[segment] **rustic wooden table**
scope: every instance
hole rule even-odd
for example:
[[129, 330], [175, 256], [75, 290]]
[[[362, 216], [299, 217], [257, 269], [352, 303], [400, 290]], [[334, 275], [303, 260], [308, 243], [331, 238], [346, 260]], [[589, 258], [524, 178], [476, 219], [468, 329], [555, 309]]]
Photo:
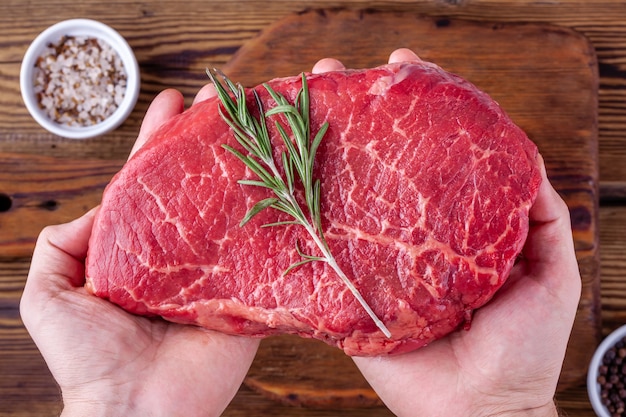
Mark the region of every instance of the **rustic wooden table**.
[[[188, 0], [183, 3], [156, 1], [133, 2], [119, 1], [100, 2], [91, 0], [49, 2], [8, 0], [0, 5], [0, 171], [5, 189], [0, 189], [0, 416], [57, 416], [61, 407], [58, 389], [39, 353], [21, 323], [18, 306], [36, 236], [42, 226], [71, 220], [97, 203], [103, 187], [130, 150], [147, 106], [156, 93], [166, 87], [176, 87], [184, 93], [188, 104], [205, 81], [203, 70], [206, 65], [225, 66], [241, 46], [255, 39], [260, 32], [286, 16], [311, 8], [369, 9], [493, 24], [523, 22], [557, 25], [573, 29], [587, 37], [595, 50], [600, 77], [598, 93], [599, 213], [601, 334], [605, 335], [626, 321], [626, 167], [626, 2], [608, 0], [544, 2], [504, 0], [310, 1], [202, 1]], [[138, 58], [142, 75], [141, 95], [135, 110], [125, 124], [111, 134], [88, 141], [75, 141], [58, 138], [43, 131], [26, 112], [20, 96], [18, 78], [21, 59], [30, 41], [41, 31], [57, 21], [78, 17], [94, 18], [112, 26], [128, 39]], [[273, 401], [243, 385], [225, 416], [316, 416], [346, 415], [391, 416], [384, 407], [356, 410], [328, 410], [294, 407]], [[583, 383], [579, 383], [560, 392], [556, 397], [560, 407], [571, 416], [593, 416]], [[15, 187], [11, 189], [9, 175], [13, 175]]]

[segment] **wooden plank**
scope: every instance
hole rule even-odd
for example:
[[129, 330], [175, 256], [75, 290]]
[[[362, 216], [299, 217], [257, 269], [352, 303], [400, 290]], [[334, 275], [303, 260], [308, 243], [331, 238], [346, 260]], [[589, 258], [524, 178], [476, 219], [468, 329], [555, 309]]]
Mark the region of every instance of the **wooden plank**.
[[601, 294], [603, 329], [604, 337], [613, 330], [626, 323], [626, 255], [625, 251], [626, 245], [626, 205], [602, 207], [600, 211], [600, 222], [601, 232], [600, 237], [602, 270], [601, 275]]
[[[204, 68], [208, 65], [224, 65], [237, 49], [270, 24], [292, 13], [315, 7], [371, 8], [379, 10], [481, 21], [502, 22], [547, 22], [574, 29], [587, 36], [594, 45], [599, 59], [600, 79], [599, 110], [600, 116], [600, 174], [604, 181], [620, 181], [626, 187], [626, 77], [626, 7], [623, 3], [609, 0], [582, 2], [575, 0], [544, 2], [497, 0], [415, 0], [391, 1], [335, 0], [272, 2], [253, 0], [226, 0], [218, 2], [190, 0], [183, 9], [175, 3], [151, 1], [136, 3], [119, 0], [104, 3], [91, 0], [80, 0], [65, 8], [64, 1], [46, 2], [31, 2], [26, 9], [20, 0], [7, 0], [0, 4], [0, 17], [4, 31], [0, 40], [0, 96], [0, 152], [30, 152], [62, 157], [124, 159], [133, 143], [139, 124], [148, 104], [157, 92], [166, 87], [182, 88], [189, 105], [197, 89], [205, 83]], [[113, 26], [126, 36], [137, 55], [143, 76], [141, 97], [128, 122], [115, 132], [100, 138], [80, 143], [55, 137], [44, 132], [27, 114], [19, 95], [18, 80], [20, 61], [30, 41], [44, 28], [60, 20], [78, 15], [95, 17]], [[172, 24], [180, 20], [183, 24]]]
[[39, 352], [24, 327], [19, 317], [19, 301], [29, 267], [28, 260], [16, 261], [3, 261], [0, 269], [0, 376], [0, 415], [56, 415], [50, 412], [60, 412], [60, 401], [59, 390]]
[[59, 389], [37, 349], [18, 319], [8, 320], [2, 317], [0, 324], [0, 372], [3, 376], [0, 380], [0, 391], [3, 395], [0, 404], [2, 408], [2, 415], [9, 415], [27, 412], [42, 415], [52, 415], [55, 411], [57, 416], [61, 408]]
[[63, 159], [25, 154], [0, 153], [0, 165], [3, 169], [0, 173], [0, 235], [0, 259], [25, 257], [30, 256], [39, 232], [45, 225], [67, 222], [81, 215], [99, 203], [103, 189], [111, 178], [124, 164], [120, 161], [86, 160]]
[[626, 180], [624, 181], [604, 181], [600, 183], [599, 192], [601, 203], [610, 204], [622, 204], [626, 202]]

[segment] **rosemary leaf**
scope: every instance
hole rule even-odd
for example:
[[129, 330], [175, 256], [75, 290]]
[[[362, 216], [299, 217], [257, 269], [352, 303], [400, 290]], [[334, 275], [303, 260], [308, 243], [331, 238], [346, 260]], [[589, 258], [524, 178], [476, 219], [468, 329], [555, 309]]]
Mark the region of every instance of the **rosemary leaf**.
[[277, 226], [290, 225], [301, 225], [301, 223], [297, 221], [293, 220], [291, 221], [282, 221], [278, 222], [268, 223], [261, 225], [262, 228], [273, 227]]
[[293, 160], [287, 156], [288, 155], [284, 152], [281, 153], [281, 157], [284, 173], [285, 171], [286, 180], [288, 187], [288, 192], [293, 195], [294, 191], [293, 187], [294, 181]]
[[326, 259], [322, 257], [309, 255], [303, 252], [298, 244], [296, 244], [296, 249], [298, 254], [304, 259], [291, 265], [283, 272], [283, 276], [287, 275], [290, 271], [298, 267], [314, 261], [321, 261], [325, 263]]
[[329, 127], [329, 123], [325, 122], [320, 128], [320, 129], [317, 133], [311, 145], [309, 158], [310, 156], [311, 160], [312, 161], [307, 161], [311, 164], [314, 157], [321, 142]]
[[240, 227], [242, 227], [246, 224], [256, 215], [263, 210], [275, 204], [279, 200], [276, 198], [268, 198], [258, 202], [249, 210], [240, 223]]
[[[315, 226], [314, 224], [316, 230], [321, 230], [321, 215], [320, 211], [321, 203], [320, 204], [321, 196], [320, 198], [321, 192], [321, 184], [319, 179], [315, 181], [313, 192], [313, 200], [311, 204], [313, 208], [312, 217], [315, 221]], [[326, 244], [324, 239], [324, 244]], [[323, 237], [323, 233], [321, 236]]]
[[271, 184], [266, 183], [266, 182], [254, 180], [238, 180], [237, 182], [242, 185], [248, 185], [255, 186], [272, 189]]
[[[270, 173], [257, 161], [253, 158], [249, 156], [244, 155], [240, 152], [233, 148], [223, 143], [222, 147], [230, 152], [234, 155], [240, 160], [250, 169], [265, 182], [270, 184], [274, 184], [274, 179]], [[273, 189], [275, 185], [271, 187]]]
[[325, 258], [320, 258], [310, 259], [306, 258], [302, 260], [295, 263], [291, 265], [283, 272], [283, 276], [285, 276], [290, 272], [298, 267], [299, 267], [308, 263], [316, 261], [325, 261]]

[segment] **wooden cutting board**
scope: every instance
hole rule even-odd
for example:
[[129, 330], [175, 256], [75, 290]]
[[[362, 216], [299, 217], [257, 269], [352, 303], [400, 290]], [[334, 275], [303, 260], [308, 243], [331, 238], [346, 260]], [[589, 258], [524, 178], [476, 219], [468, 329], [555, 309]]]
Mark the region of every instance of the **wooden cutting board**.
[[[561, 390], [584, 379], [587, 365], [600, 334], [598, 231], [597, 93], [598, 73], [594, 50], [584, 37], [568, 29], [552, 26], [512, 24], [483, 24], [445, 19], [426, 18], [410, 14], [341, 10], [312, 10], [283, 19], [243, 46], [223, 70], [233, 79], [249, 87], [275, 77], [292, 75], [311, 68], [318, 59], [329, 56], [339, 59], [349, 68], [366, 68], [386, 63], [389, 53], [400, 46], [410, 48], [420, 56], [468, 79], [496, 99], [537, 144], [546, 161], [551, 180], [570, 207], [578, 257], [583, 278], [583, 295], [559, 386]], [[342, 353], [319, 342], [288, 336], [265, 339], [245, 383], [256, 390], [286, 403], [319, 407], [353, 407], [377, 405], [378, 399], [349, 358]]]
[[[319, 58], [329, 56], [340, 59], [349, 67], [360, 68], [376, 66], [386, 62], [389, 53], [397, 47], [410, 47], [422, 57], [466, 78], [493, 96], [538, 145], [546, 161], [550, 178], [570, 207], [576, 248], [583, 281], [583, 292], [559, 387], [564, 388], [583, 380], [589, 358], [600, 336], [599, 296], [597, 119], [597, 66], [593, 49], [584, 37], [568, 29], [543, 25], [483, 24], [453, 20], [425, 18], [410, 14], [341, 10], [313, 10], [290, 16], [278, 22], [241, 48], [224, 70], [233, 79], [249, 86], [279, 76], [293, 75], [310, 68]], [[71, 220], [98, 204], [102, 190], [110, 178], [122, 166], [123, 161], [61, 159], [34, 155], [0, 153], [0, 259], [28, 257], [42, 226]], [[350, 359], [341, 352], [319, 342], [287, 336], [265, 339], [245, 382], [249, 387], [286, 403], [319, 407], [362, 407], [378, 404], [378, 399], [358, 372]]]

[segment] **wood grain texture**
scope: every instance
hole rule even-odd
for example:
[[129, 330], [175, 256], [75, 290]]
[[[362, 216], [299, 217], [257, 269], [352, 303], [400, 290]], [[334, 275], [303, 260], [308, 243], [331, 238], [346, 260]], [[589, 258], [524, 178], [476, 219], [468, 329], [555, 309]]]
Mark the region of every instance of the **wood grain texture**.
[[111, 178], [122, 166], [124, 162], [114, 161], [66, 159], [23, 154], [0, 153], [0, 165], [3, 169], [0, 173], [0, 197], [10, 204], [8, 210], [0, 212], [0, 259], [26, 257], [30, 255], [39, 232], [47, 225], [67, 222], [81, 215], [99, 204], [104, 188]]
[[[251, 40], [270, 25], [292, 13], [315, 7], [323, 8], [372, 9], [480, 22], [527, 22], [555, 24], [576, 30], [590, 39], [595, 49], [599, 66], [599, 149], [601, 198], [607, 205], [600, 208], [601, 280], [603, 335], [626, 321], [626, 240], [626, 171], [626, 1], [570, 0], [545, 2], [502, 0], [427, 0], [373, 1], [279, 0], [270, 2], [255, 0], [187, 0], [182, 5], [178, 2], [113, 0], [106, 2], [91, 0], [68, 1], [64, 0], [40, 1], [6, 0], [0, 3], [0, 152], [25, 154], [25, 168], [39, 156], [78, 160], [97, 159], [112, 161], [114, 166], [125, 159], [136, 136], [143, 114], [154, 95], [163, 88], [174, 87], [183, 90], [188, 105], [198, 88], [205, 83], [204, 69], [208, 64], [223, 66], [241, 46]], [[46, 27], [60, 20], [75, 17], [91, 17], [110, 24], [124, 35], [135, 50], [143, 75], [141, 95], [135, 111], [124, 125], [113, 133], [89, 141], [71, 141], [49, 135], [38, 127], [26, 112], [19, 95], [18, 77], [21, 58], [31, 40]], [[0, 255], [0, 401], [0, 414], [8, 416], [57, 416], [61, 408], [58, 390], [34, 345], [19, 321], [18, 302], [28, 269], [29, 243], [21, 249], [21, 260]], [[334, 410], [299, 408], [275, 402], [243, 386], [224, 416], [334, 416], [339, 413]], [[556, 400], [569, 416], [594, 417], [584, 389], [582, 384], [559, 393]], [[95, 193], [81, 203], [64, 202], [54, 211], [40, 210], [39, 225], [50, 224], [82, 212], [83, 205], [96, 199]], [[363, 410], [341, 410], [341, 416], [389, 416], [387, 409], [381, 407]], [[558, 130], [562, 119], [555, 119], [549, 131]], [[69, 188], [79, 189], [80, 185], [74, 183]], [[576, 166], [569, 166], [567, 171], [576, 171]], [[0, 219], [0, 237], [4, 229]]]
[[602, 208], [600, 212], [601, 237], [600, 241], [601, 247], [601, 263], [602, 267], [601, 292], [603, 327], [603, 334], [607, 334], [621, 325], [626, 323], [626, 281], [625, 277], [626, 265], [625, 251], [626, 247], [626, 206], [608, 206]]
[[261, 346], [244, 382], [251, 389], [283, 404], [324, 409], [336, 409], [357, 408], [381, 406], [381, 401], [358, 370], [353, 361], [340, 350], [329, 346], [319, 341], [291, 335], [283, 335], [265, 339], [261, 342]]
[[[311, 8], [328, 8], [369, 9], [463, 19], [473, 21], [550, 23], [574, 29], [591, 39], [598, 56], [600, 75], [599, 113], [600, 127], [600, 174], [602, 179], [626, 185], [622, 168], [626, 165], [626, 4], [622, 1], [591, 1], [569, 0], [553, 2], [474, 0], [332, 1], [285, 1], [232, 0], [216, 1], [189, 0], [183, 8], [173, 2], [148, 1], [139, 3], [121, 0], [106, 2], [57, 0], [52, 2], [32, 1], [25, 4], [20, 0], [8, 0], [0, 3], [0, 94], [3, 98], [0, 107], [0, 151], [35, 152], [49, 155], [124, 159], [134, 140], [138, 126], [149, 102], [157, 92], [166, 87], [181, 88], [189, 104], [196, 90], [205, 83], [204, 68], [210, 64], [219, 66], [225, 63], [240, 46], [271, 24], [292, 13]], [[143, 74], [142, 91], [136, 110], [122, 128], [104, 137], [79, 144], [52, 136], [40, 129], [28, 115], [19, 96], [18, 78], [20, 61], [30, 41], [43, 29], [60, 20], [78, 16], [93, 17], [111, 25], [124, 35], [135, 50]]]

